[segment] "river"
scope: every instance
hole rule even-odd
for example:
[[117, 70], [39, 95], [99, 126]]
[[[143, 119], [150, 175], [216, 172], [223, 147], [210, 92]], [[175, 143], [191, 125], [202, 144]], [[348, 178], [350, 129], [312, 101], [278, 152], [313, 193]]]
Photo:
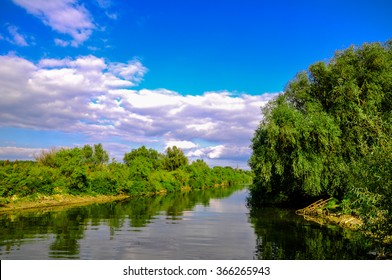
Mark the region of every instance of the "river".
[[370, 249], [359, 234], [333, 226], [321, 226], [313, 222], [307, 221], [290, 210], [271, 208], [251, 210], [246, 207], [247, 188], [242, 187], [226, 189], [217, 188], [200, 191], [175, 193], [161, 196], [135, 198], [124, 201], [61, 209], [12, 212], [0, 215], [0, 259], [93, 259], [97, 260], [158, 259], [339, 259], [372, 259], [373, 254], [368, 254]]

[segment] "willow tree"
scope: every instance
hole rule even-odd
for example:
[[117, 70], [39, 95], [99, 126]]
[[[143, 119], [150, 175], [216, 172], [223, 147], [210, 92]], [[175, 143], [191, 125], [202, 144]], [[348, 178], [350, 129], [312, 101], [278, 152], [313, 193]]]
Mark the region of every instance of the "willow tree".
[[379, 43], [365, 44], [360, 47], [353, 47], [337, 52], [329, 62], [318, 62], [310, 66], [307, 71], [300, 72], [286, 87], [285, 92], [262, 109], [263, 119], [256, 131], [252, 143], [253, 152], [249, 163], [255, 175], [254, 186], [252, 190], [252, 201], [257, 204], [265, 202], [292, 201], [300, 202], [307, 198], [327, 196], [344, 197], [355, 188], [355, 182], [358, 178], [353, 170], [354, 167], [368, 168], [364, 159], [371, 163], [368, 157], [376, 152], [390, 151], [392, 130], [392, 41], [383, 44]]

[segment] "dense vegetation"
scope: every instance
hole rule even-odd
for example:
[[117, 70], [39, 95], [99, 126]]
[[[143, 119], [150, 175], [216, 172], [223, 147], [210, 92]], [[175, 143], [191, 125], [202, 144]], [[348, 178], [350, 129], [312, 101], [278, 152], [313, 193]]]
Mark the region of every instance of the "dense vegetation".
[[366, 229], [371, 231], [375, 237], [382, 239], [392, 233], [392, 40], [385, 43], [373, 43], [340, 51], [327, 63], [319, 62], [310, 66], [308, 71], [298, 73], [294, 79], [288, 83], [284, 93], [268, 104], [263, 110], [263, 119], [256, 131], [252, 143], [253, 153], [249, 161], [255, 177], [251, 201], [252, 205], [260, 205], [264, 203], [301, 203], [308, 202], [317, 198], [333, 196], [340, 201], [341, 211], [359, 216], [365, 221]]
[[62, 194], [72, 194], [76, 195], [83, 194], [93, 195], [97, 194], [112, 195], [124, 194], [129, 195], [140, 195], [156, 193], [177, 191], [184, 188], [199, 189], [221, 185], [232, 185], [251, 181], [251, 177], [248, 171], [237, 170], [230, 167], [215, 167], [211, 168], [202, 160], [197, 160], [189, 164], [188, 158], [184, 154], [182, 150], [176, 147], [169, 147], [163, 155], [156, 151], [143, 146], [124, 155], [124, 163], [113, 161], [109, 163], [108, 153], [104, 150], [101, 144], [95, 144], [94, 146], [86, 145], [82, 147], [55, 149], [44, 151], [36, 157], [36, 161], [0, 161], [0, 195], [3, 204], [9, 202], [11, 198], [17, 198], [31, 196]]

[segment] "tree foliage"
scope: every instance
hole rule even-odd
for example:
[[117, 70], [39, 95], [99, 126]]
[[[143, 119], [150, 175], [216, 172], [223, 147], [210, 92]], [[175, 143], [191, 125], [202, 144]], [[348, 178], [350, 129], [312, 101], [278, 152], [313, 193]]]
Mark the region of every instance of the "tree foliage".
[[153, 149], [148, 149], [144, 146], [132, 150], [124, 155], [124, 163], [119, 163], [115, 161], [109, 163], [109, 155], [100, 144], [71, 148], [53, 148], [36, 156], [36, 162], [29, 161], [21, 162], [0, 161], [0, 202], [6, 201], [12, 197], [21, 197], [38, 195], [69, 194], [107, 194], [114, 195], [119, 194], [140, 195], [164, 192], [174, 192], [184, 188], [199, 189], [221, 185], [231, 185], [235, 183], [248, 183], [252, 180], [249, 172], [227, 168], [227, 172], [222, 176], [214, 173], [215, 168], [211, 169], [204, 161], [200, 160], [190, 164], [183, 151], [176, 147], [168, 148], [165, 154], [161, 154]]
[[152, 149], [147, 149], [144, 145], [138, 149], [134, 149], [130, 152], [125, 154], [123, 160], [126, 165], [130, 166], [134, 165], [134, 161], [137, 160], [144, 162], [145, 164], [150, 166], [150, 168], [156, 169], [160, 169], [161, 165], [161, 161], [162, 155], [159, 154], [156, 150]]
[[171, 147], [166, 148], [166, 153], [163, 159], [163, 168], [169, 171], [173, 171], [181, 167], [181, 166], [185, 166], [188, 165], [188, 158], [184, 155], [183, 151], [175, 146]]
[[[252, 143], [253, 152], [249, 163], [255, 175], [254, 186], [252, 190], [252, 203], [257, 204], [268, 202], [302, 202], [309, 198], [333, 196], [349, 202], [351, 208], [365, 217], [371, 212], [365, 211], [365, 205], [377, 205], [378, 212], [383, 217], [379, 220], [388, 220], [390, 225], [392, 212], [390, 206], [391, 183], [392, 111], [392, 41], [385, 43], [374, 43], [339, 51], [328, 63], [318, 62], [310, 66], [308, 71], [298, 73], [294, 79], [289, 82], [283, 94], [278, 97], [262, 109], [263, 119], [256, 131]], [[363, 202], [354, 204], [360, 200]]]

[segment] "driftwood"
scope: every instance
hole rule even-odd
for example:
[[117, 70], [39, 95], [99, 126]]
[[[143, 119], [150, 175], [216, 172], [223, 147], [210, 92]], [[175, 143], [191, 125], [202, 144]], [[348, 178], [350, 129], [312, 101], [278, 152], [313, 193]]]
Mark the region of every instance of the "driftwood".
[[331, 196], [331, 198], [324, 200], [325, 199], [321, 199], [304, 208], [297, 210], [296, 209], [296, 214], [301, 215], [313, 215], [317, 214], [316, 210], [321, 208], [325, 206], [332, 198]]
[[324, 206], [332, 199], [332, 197], [325, 200], [321, 199], [302, 209], [296, 210], [296, 214], [303, 216], [305, 220], [315, 222], [322, 225], [329, 223], [335, 224], [342, 227], [351, 229], [356, 230], [363, 226], [363, 221], [356, 217], [349, 215], [339, 214], [333, 213], [329, 213], [328, 209], [323, 210]]

